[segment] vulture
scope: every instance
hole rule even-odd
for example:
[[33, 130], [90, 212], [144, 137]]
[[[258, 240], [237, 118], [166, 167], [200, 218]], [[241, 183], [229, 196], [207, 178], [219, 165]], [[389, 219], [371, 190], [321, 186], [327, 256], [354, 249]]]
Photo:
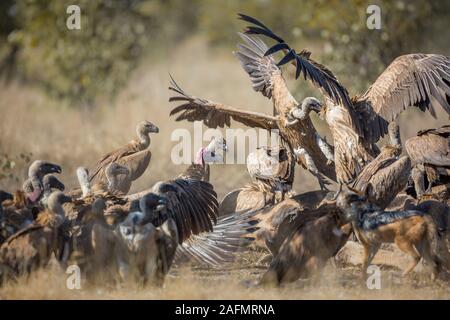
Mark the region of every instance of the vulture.
[[28, 200], [33, 203], [37, 201], [41, 197], [41, 193], [44, 191], [43, 179], [45, 175], [55, 173], [60, 173], [63, 171], [59, 165], [54, 164], [41, 160], [35, 160], [30, 166], [28, 170], [28, 180], [27, 184], [31, 184], [33, 190], [27, 194]]
[[247, 168], [250, 175], [255, 181], [239, 189], [229, 192], [222, 200], [219, 206], [219, 216], [239, 211], [254, 210], [260, 209], [267, 205], [272, 205], [279, 201], [284, 200], [286, 192], [290, 196], [294, 177], [294, 171], [295, 161], [290, 151], [282, 146], [267, 147], [259, 147], [256, 151], [249, 153], [247, 160]]
[[[175, 221], [171, 216], [170, 212], [167, 214], [169, 202], [165, 197], [150, 192], [140, 199], [138, 207], [129, 213], [125, 220], [119, 223], [115, 229], [111, 234], [114, 242], [114, 255], [118, 269], [118, 274], [123, 281], [127, 281], [132, 277], [139, 283], [143, 285], [149, 284], [159, 286], [163, 285], [165, 276], [168, 272], [172, 264], [179, 241], [179, 233]], [[161, 213], [166, 216], [162, 219], [157, 217]]]
[[0, 190], [0, 244], [4, 242], [4, 241], [9, 235], [6, 229], [7, 227], [3, 210], [3, 206], [2, 203], [7, 200], [13, 200], [13, 195], [9, 193], [2, 190]]
[[352, 184], [352, 188], [361, 192], [368, 192], [368, 200], [372, 203], [376, 205], [381, 209], [388, 207], [400, 191], [404, 189], [408, 182], [411, 170], [411, 160], [406, 156], [400, 157], [402, 150], [400, 138], [399, 127], [395, 122], [391, 122], [388, 127], [390, 139], [390, 144], [382, 147], [380, 154], [364, 167]]
[[[361, 170], [380, 153], [375, 143], [388, 132], [388, 123], [396, 119], [403, 110], [411, 106], [417, 107], [422, 111], [428, 111], [435, 117], [435, 106], [439, 105], [450, 115], [450, 58], [439, 54], [426, 54], [418, 53], [403, 55], [395, 59], [369, 88], [364, 94], [351, 98], [345, 88], [328, 68], [313, 60], [309, 51], [303, 50], [298, 53], [293, 49], [281, 38], [259, 21], [246, 15], [240, 14], [240, 19], [253, 24], [246, 29], [245, 33], [249, 35], [264, 35], [278, 42], [263, 54], [267, 58], [279, 51], [283, 51], [286, 55], [276, 64], [277, 68], [289, 62], [296, 66], [296, 79], [302, 74], [305, 80], [311, 80], [313, 84], [321, 90], [325, 97], [325, 102], [322, 108], [322, 113], [331, 130], [334, 141], [334, 159], [337, 179], [340, 184], [352, 182]], [[305, 118], [299, 110], [300, 120]]]
[[223, 163], [223, 158], [221, 153], [227, 151], [227, 145], [225, 139], [221, 137], [214, 137], [208, 145], [207, 147], [203, 147], [199, 149], [195, 157], [194, 162], [186, 171], [184, 175], [187, 177], [209, 182], [210, 178], [210, 163]]
[[11, 279], [24, 274], [28, 274], [36, 269], [47, 265], [53, 253], [58, 257], [62, 254], [63, 236], [62, 227], [65, 219], [62, 204], [71, 201], [71, 198], [59, 191], [55, 191], [49, 196], [48, 203], [48, 208], [41, 212], [33, 223], [27, 227], [17, 232], [6, 240], [0, 247], [0, 274], [1, 280]]
[[[417, 196], [421, 197], [425, 193], [429, 193], [433, 186], [443, 183], [450, 183], [450, 125], [446, 125], [436, 129], [431, 129], [419, 131], [417, 135], [407, 140], [405, 144], [405, 148], [414, 166], [412, 174], [415, 189]], [[424, 186], [426, 182], [427, 187]]]
[[[277, 130], [281, 137], [282, 141], [291, 152], [295, 149], [302, 148], [315, 165], [317, 169], [309, 167], [303, 156], [296, 159], [299, 164], [306, 168], [317, 177], [322, 188], [325, 177], [336, 181], [333, 159], [330, 155], [332, 148], [316, 131], [309, 117], [302, 120], [292, 118], [291, 111], [299, 104], [289, 91], [280, 69], [272, 57], [264, 55], [268, 48], [260, 38], [240, 34], [245, 44], [239, 45], [239, 51], [235, 53], [243, 68], [249, 75], [254, 89], [273, 101], [275, 115], [268, 115], [263, 113], [248, 111], [201, 98], [189, 95], [171, 78], [171, 85], [169, 89], [177, 94], [169, 99], [170, 102], [181, 102], [182, 104], [171, 110], [170, 115], [177, 115], [176, 120], [201, 121], [210, 128], [230, 126], [232, 119], [250, 127], [268, 130], [268, 131]], [[320, 110], [321, 104], [317, 99], [310, 97], [303, 100], [302, 107], [309, 110]]]
[[[43, 192], [40, 195], [36, 200], [36, 202], [39, 202], [44, 205], [46, 204], [49, 196], [55, 189], [61, 191], [65, 191], [65, 185], [55, 176], [51, 174], [46, 174], [42, 179]], [[34, 191], [33, 185], [31, 179], [27, 179], [23, 184], [22, 188], [26, 194], [32, 194]]]
[[158, 133], [159, 131], [158, 127], [148, 121], [142, 121], [137, 125], [136, 130], [138, 138], [137, 140], [133, 140], [120, 148], [109, 153], [103, 156], [93, 170], [90, 171], [89, 181], [93, 184], [99, 182], [108, 184], [105, 169], [110, 163], [115, 162], [120, 165], [126, 166], [129, 170], [130, 174], [122, 178], [115, 187], [116, 190], [126, 194], [129, 190], [133, 181], [139, 178], [146, 171], [151, 159], [151, 153], [148, 149], [150, 145], [150, 133]]

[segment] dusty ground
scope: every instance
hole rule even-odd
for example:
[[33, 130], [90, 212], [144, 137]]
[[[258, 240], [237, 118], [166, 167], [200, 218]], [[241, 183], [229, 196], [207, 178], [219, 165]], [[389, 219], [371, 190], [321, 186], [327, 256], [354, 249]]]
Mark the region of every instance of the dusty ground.
[[249, 280], [257, 280], [266, 269], [267, 265], [261, 264], [257, 265], [255, 259], [260, 258], [260, 254], [247, 254], [235, 264], [221, 271], [198, 267], [186, 266], [172, 269], [166, 280], [164, 288], [139, 288], [134, 285], [124, 285], [120, 288], [112, 288], [108, 284], [72, 290], [66, 289], [66, 275], [54, 266], [45, 271], [39, 271], [28, 279], [20, 279], [18, 284], [9, 284], [0, 290], [0, 299], [201, 299], [302, 299], [450, 299], [450, 288], [447, 284], [439, 282], [432, 282], [425, 273], [415, 273], [406, 278], [402, 278], [400, 270], [392, 268], [381, 268], [381, 289], [368, 290], [364, 282], [360, 280], [361, 271], [359, 267], [339, 265], [336, 269], [331, 263], [321, 273], [320, 280], [314, 283], [308, 280], [301, 280], [281, 288], [248, 288], [243, 284]]

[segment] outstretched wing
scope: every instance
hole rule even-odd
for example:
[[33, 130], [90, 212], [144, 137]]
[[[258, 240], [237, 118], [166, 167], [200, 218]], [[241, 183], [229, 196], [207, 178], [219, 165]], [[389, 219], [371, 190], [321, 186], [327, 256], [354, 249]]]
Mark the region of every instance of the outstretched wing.
[[357, 120], [351, 100], [345, 87], [341, 85], [334, 74], [326, 67], [310, 58], [311, 52], [304, 50], [298, 53], [293, 49], [280, 37], [274, 33], [266, 26], [256, 19], [243, 14], [239, 14], [239, 19], [254, 24], [253, 26], [248, 26], [245, 32], [247, 34], [263, 35], [273, 39], [278, 43], [266, 51], [264, 55], [268, 56], [280, 51], [284, 51], [285, 55], [276, 65], [280, 66], [290, 62], [296, 66], [296, 79], [303, 73], [304, 80], [309, 80], [322, 91], [322, 93], [330, 99], [336, 104], [342, 105], [347, 108], [354, 119], [353, 123], [357, 132], [361, 135], [363, 135]]
[[235, 253], [241, 248], [251, 243], [254, 237], [250, 235], [259, 228], [253, 226], [257, 225], [257, 220], [252, 219], [255, 214], [255, 210], [245, 213], [239, 212], [220, 217], [212, 232], [193, 236], [187, 241], [178, 247], [175, 258], [175, 263], [180, 263], [184, 261], [192, 259], [200, 263], [205, 263], [215, 267], [223, 267], [224, 263], [234, 262], [235, 257]]
[[205, 99], [189, 95], [181, 89], [171, 76], [171, 80], [169, 89], [179, 95], [170, 97], [169, 102], [180, 101], [183, 103], [170, 111], [170, 115], [177, 115], [176, 121], [188, 120], [189, 121], [203, 121], [205, 125], [211, 128], [230, 126], [231, 119], [239, 122], [247, 126], [261, 128], [269, 130], [277, 128], [276, 117], [256, 112], [242, 110]]
[[278, 43], [265, 52], [265, 56], [270, 55], [282, 50], [286, 52], [286, 54], [278, 64], [278, 66], [291, 62], [297, 67], [296, 72], [296, 79], [303, 73], [304, 79], [309, 79], [337, 104], [343, 104], [351, 108], [351, 103], [347, 91], [338, 81], [334, 74], [329, 69], [313, 60], [310, 58], [311, 52], [304, 50], [297, 54], [294, 49], [290, 48], [288, 44], [281, 38], [275, 34], [268, 28], [256, 19], [243, 14], [239, 14], [239, 18], [247, 22], [255, 24], [257, 26], [248, 26], [245, 32], [247, 34], [255, 34], [268, 36], [278, 42]]
[[260, 92], [266, 97], [270, 99], [272, 96], [274, 81], [273, 77], [277, 75], [281, 75], [281, 71], [272, 56], [265, 56], [265, 53], [268, 49], [267, 45], [260, 39], [256, 37], [251, 37], [245, 34], [239, 33], [239, 34], [246, 44], [238, 44], [239, 51], [233, 53], [239, 60], [243, 69], [247, 72], [251, 80], [253, 89], [258, 92]]
[[432, 103], [434, 99], [449, 115], [450, 113], [450, 58], [442, 55], [434, 54], [424, 54], [419, 53], [400, 56], [393, 61], [364, 94], [359, 100], [369, 104], [375, 113], [381, 116], [389, 122], [394, 121], [402, 111], [411, 106], [417, 107], [423, 111], [427, 110], [436, 118], [436, 113]]
[[164, 183], [165, 186], [170, 185], [173, 189], [163, 194], [169, 199], [169, 216], [174, 219], [178, 230], [179, 242], [180, 244], [192, 236], [205, 232], [211, 232], [217, 220], [218, 210], [218, 204], [217, 195], [210, 183], [194, 179], [176, 179]]

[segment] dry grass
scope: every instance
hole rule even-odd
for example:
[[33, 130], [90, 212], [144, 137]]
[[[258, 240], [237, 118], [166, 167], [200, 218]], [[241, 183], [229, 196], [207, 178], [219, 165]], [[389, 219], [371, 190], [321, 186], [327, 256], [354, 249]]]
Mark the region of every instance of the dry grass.
[[[192, 39], [182, 45], [165, 59], [154, 62], [150, 56], [134, 74], [114, 105], [102, 103], [93, 111], [82, 110], [60, 106], [58, 102], [50, 99], [37, 90], [16, 84], [0, 87], [0, 153], [16, 155], [26, 151], [33, 153], [33, 158], [50, 160], [63, 166], [62, 179], [69, 189], [76, 185], [75, 170], [79, 165], [90, 166], [103, 154], [125, 143], [134, 137], [135, 124], [145, 118], [160, 126], [160, 134], [152, 136], [152, 147], [153, 159], [148, 170], [133, 186], [132, 191], [139, 191], [152, 185], [155, 181], [174, 177], [186, 167], [171, 164], [170, 153], [174, 143], [169, 140], [173, 130], [180, 127], [192, 130], [192, 124], [186, 122], [178, 123], [169, 118], [168, 71], [172, 74], [182, 87], [189, 93], [232, 105], [270, 113], [272, 109], [271, 103], [259, 94], [252, 91], [247, 75], [242, 71], [236, 59], [227, 51], [211, 51], [201, 39]], [[65, 289], [65, 275], [57, 272], [37, 272], [26, 284], [23, 278], [18, 285], [9, 285], [0, 290], [0, 298], [98, 298], [102, 299], [121, 298], [190, 298], [194, 299], [215, 298], [251, 299], [256, 298], [278, 299], [317, 298], [411, 298], [415, 299], [432, 298], [449, 298], [448, 289], [430, 286], [416, 288], [407, 282], [399, 288], [388, 286], [381, 291], [353, 288], [340, 282], [341, 277], [334, 274], [346, 272], [327, 268], [331, 282], [322, 281], [319, 285], [302, 289], [300, 283], [283, 289], [247, 290], [238, 284], [241, 280], [259, 277], [262, 269], [246, 270], [239, 270], [212, 276], [201, 276], [195, 272], [183, 272], [183, 276], [170, 276], [163, 290], [146, 290], [129, 288], [125, 290], [108, 289], [72, 291]], [[220, 165], [212, 169], [212, 182], [220, 196], [246, 183], [249, 179], [244, 165]], [[404, 113], [400, 121], [403, 139], [413, 136], [418, 130], [448, 123], [447, 117], [439, 109], [439, 117], [436, 121], [429, 115], [413, 111]], [[300, 192], [319, 188], [316, 182], [308, 173], [298, 169], [294, 189]], [[20, 183], [5, 179], [0, 181], [0, 189], [13, 190], [20, 187]], [[20, 166], [15, 169], [21, 177], [25, 178], [26, 166]], [[327, 133], [322, 123], [317, 122], [322, 133]], [[298, 82], [290, 85], [302, 84]]]

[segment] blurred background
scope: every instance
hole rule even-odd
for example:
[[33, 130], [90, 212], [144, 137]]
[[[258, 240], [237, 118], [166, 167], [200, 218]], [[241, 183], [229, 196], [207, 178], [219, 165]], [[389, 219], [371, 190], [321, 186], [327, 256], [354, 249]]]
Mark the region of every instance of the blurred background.
[[[396, 56], [414, 52], [449, 54], [450, 4], [448, 0], [425, 1], [295, 0], [214, 1], [210, 0], [177, 1], [173, 0], [1, 0], [0, 5], [0, 188], [11, 191], [20, 187], [30, 161], [37, 159], [48, 160], [63, 165], [62, 179], [69, 188], [76, 186], [75, 169], [81, 165], [90, 167], [105, 153], [126, 143], [135, 136], [135, 125], [145, 118], [159, 126], [160, 134], [152, 136], [151, 148], [153, 156], [149, 169], [133, 186], [133, 191], [149, 187], [158, 180], [174, 177], [186, 167], [171, 164], [170, 153], [174, 144], [169, 137], [175, 128], [193, 129], [192, 123], [176, 123], [169, 116], [168, 90], [169, 72], [188, 93], [238, 107], [272, 113], [271, 102], [252, 90], [247, 76], [232, 53], [239, 40], [237, 32], [242, 31], [246, 24], [237, 19], [237, 13], [241, 12], [258, 18], [298, 49], [306, 48], [313, 52], [312, 57], [330, 68], [352, 95], [362, 94]], [[249, 181], [244, 165], [218, 165], [212, 169], [212, 181], [221, 196]], [[413, 136], [418, 130], [448, 123], [448, 118], [441, 111], [436, 119], [415, 110], [402, 114], [400, 122], [404, 139]], [[285, 68], [284, 73], [296, 98], [312, 95], [322, 99], [321, 94], [308, 83], [294, 80], [294, 68]], [[66, 26], [66, 7], [74, 3], [81, 8], [81, 30], [68, 30]], [[370, 30], [366, 27], [367, 7], [372, 4], [381, 6], [381, 30]], [[307, 173], [298, 170], [294, 189], [299, 192], [318, 188], [316, 181]], [[331, 141], [325, 123], [314, 116], [315, 126]]]

